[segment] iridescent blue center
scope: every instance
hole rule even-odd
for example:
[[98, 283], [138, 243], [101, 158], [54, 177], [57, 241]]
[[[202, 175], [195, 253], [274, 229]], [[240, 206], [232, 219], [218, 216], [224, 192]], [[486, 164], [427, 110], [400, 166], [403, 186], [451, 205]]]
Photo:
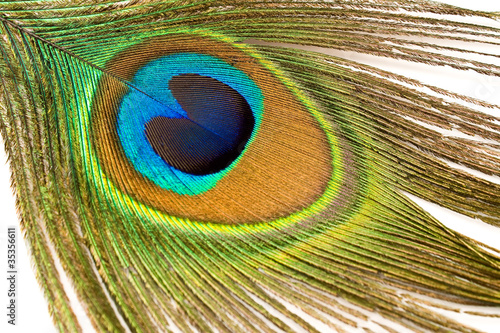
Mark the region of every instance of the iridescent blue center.
[[219, 180], [237, 164], [258, 130], [262, 118], [263, 106], [263, 97], [260, 89], [246, 74], [221, 60], [207, 55], [190, 53], [178, 53], [160, 58], [150, 62], [137, 71], [131, 83], [136, 89], [131, 89], [123, 98], [119, 107], [117, 123], [118, 134], [125, 154], [137, 171], [160, 187], [182, 194], [196, 195], [211, 189]]
[[239, 155], [244, 148], [251, 135], [255, 121], [250, 107], [244, 98], [233, 89], [225, 84], [210, 77], [193, 74], [184, 74], [172, 78], [169, 83], [169, 87], [177, 101], [187, 113], [187, 118], [154, 117], [146, 125], [146, 135], [155, 152], [166, 162], [177, 169], [190, 174], [203, 175], [214, 173], [222, 170], [229, 166]]

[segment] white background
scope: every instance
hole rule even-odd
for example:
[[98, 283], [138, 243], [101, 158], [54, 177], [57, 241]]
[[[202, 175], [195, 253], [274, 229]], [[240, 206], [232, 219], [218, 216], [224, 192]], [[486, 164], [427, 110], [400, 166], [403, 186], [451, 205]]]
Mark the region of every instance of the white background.
[[[0, 142], [0, 287], [0, 332], [32, 332], [43, 333], [56, 332], [49, 315], [46, 304], [39, 287], [35, 279], [26, 248], [19, 230], [19, 224], [15, 206], [15, 200], [10, 189], [10, 172], [3, 147], [3, 142]], [[404, 64], [392, 64], [388, 62], [375, 60], [377, 65], [392, 69], [398, 73], [410, 76], [434, 85], [438, 85], [448, 89], [493, 102], [500, 106], [500, 79], [485, 77], [471, 73], [459, 73], [445, 69], [427, 69], [420, 65]], [[499, 229], [471, 219], [464, 219], [452, 212], [418, 201], [425, 208], [441, 221], [450, 227], [497, 248], [500, 248], [500, 233]], [[17, 326], [13, 327], [7, 324], [7, 314], [6, 247], [6, 235], [8, 226], [16, 226], [18, 230], [17, 257], [18, 264], [17, 285]], [[447, 0], [442, 2], [472, 9], [490, 11], [500, 11], [500, 1], [494, 0], [473, 1], [463, 0]], [[492, 333], [500, 332], [500, 319], [493, 319], [467, 319], [467, 324], [472, 325]], [[347, 54], [347, 56], [366, 62], [374, 61], [369, 57]], [[496, 109], [488, 111], [500, 117], [500, 111]], [[500, 177], [489, 177], [494, 181], [500, 184]], [[489, 25], [500, 27], [498, 23], [488, 21]], [[87, 327], [86, 332], [92, 330]]]

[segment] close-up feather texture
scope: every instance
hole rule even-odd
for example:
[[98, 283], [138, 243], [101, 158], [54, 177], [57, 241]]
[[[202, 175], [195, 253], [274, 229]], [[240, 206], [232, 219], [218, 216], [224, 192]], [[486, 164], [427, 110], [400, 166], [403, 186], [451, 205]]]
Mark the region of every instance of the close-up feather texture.
[[445, 311], [500, 319], [500, 252], [443, 224], [411, 199], [416, 198], [500, 228], [500, 113], [497, 105], [341, 56], [347, 52], [474, 73], [493, 78], [500, 77], [500, 28], [493, 24], [470, 22], [466, 18], [498, 23], [499, 13], [474, 11], [429, 1], [362, 1], [232, 0], [120, 1], [72, 0], [0, 1], [0, 129], [12, 170], [12, 181], [22, 231], [29, 247], [34, 268], [57, 331], [84, 332], [61, 278], [64, 273], [96, 332], [480, 332], [477, 328], [446, 315]]

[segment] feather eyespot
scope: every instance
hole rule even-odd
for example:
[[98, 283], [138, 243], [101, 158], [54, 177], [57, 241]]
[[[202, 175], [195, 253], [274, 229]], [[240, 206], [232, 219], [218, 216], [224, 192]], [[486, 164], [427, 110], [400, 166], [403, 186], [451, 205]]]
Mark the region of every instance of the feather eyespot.
[[114, 78], [102, 77], [99, 91], [108, 92], [95, 97], [92, 126], [100, 163], [106, 176], [121, 190], [134, 199], [167, 214], [196, 221], [232, 224], [270, 222], [307, 209], [326, 193], [332, 175], [333, 155], [329, 136], [320, 117], [311, 113], [311, 107], [287, 87], [275, 71], [241, 46], [201, 36], [170, 35], [156, 38], [136, 45], [119, 54], [108, 63], [107, 69], [130, 82], [131, 86], [124, 87], [113, 83]]

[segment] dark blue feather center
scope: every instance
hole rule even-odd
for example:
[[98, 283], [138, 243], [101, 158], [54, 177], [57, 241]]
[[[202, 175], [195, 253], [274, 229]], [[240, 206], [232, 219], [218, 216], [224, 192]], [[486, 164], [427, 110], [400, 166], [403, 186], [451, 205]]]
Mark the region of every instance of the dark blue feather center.
[[169, 88], [176, 100], [187, 114], [186, 118], [171, 118], [160, 116], [152, 118], [145, 126], [145, 133], [149, 142], [157, 154], [168, 164], [186, 173], [196, 175], [204, 175], [217, 172], [227, 167], [238, 157], [251, 136], [255, 124], [255, 120], [251, 108], [243, 96], [227, 85], [213, 78], [196, 74], [184, 74], [173, 77], [169, 82]]

